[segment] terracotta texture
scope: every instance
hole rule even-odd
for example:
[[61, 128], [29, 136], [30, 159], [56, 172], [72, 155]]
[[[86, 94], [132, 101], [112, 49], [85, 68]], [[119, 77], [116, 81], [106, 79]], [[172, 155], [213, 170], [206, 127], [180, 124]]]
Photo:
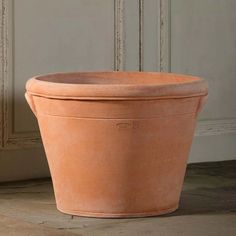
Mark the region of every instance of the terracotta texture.
[[208, 91], [206, 83], [201, 79], [197, 77], [164, 73], [138, 72], [85, 72], [83, 73], [68, 73], [54, 74], [34, 77], [27, 82], [26, 89], [26, 98], [38, 121], [52, 177], [57, 206], [60, 211], [74, 215], [104, 217], [131, 217], [159, 215], [177, 210], [185, 172], [187, 160], [193, 137], [197, 116], [206, 101]]

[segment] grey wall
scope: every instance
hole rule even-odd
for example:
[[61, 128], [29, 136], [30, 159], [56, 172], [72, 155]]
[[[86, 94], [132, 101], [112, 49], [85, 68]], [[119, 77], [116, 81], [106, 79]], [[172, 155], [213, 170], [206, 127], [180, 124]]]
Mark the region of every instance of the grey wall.
[[172, 0], [170, 10], [171, 23], [170, 38], [171, 57], [170, 58], [170, 70], [177, 73], [192, 74], [201, 76], [207, 80], [209, 84], [209, 100], [203, 112], [199, 118], [199, 132], [201, 136], [195, 137], [191, 155], [191, 161], [210, 161], [231, 159], [236, 157], [236, 81], [236, 32], [235, 28], [236, 20], [236, 0]]
[[236, 0], [230, 0], [66, 0], [1, 0], [0, 11], [0, 30], [2, 41], [0, 46], [1, 62], [0, 66], [1, 78], [0, 83], [1, 87], [0, 122], [1, 131], [0, 136], [1, 147], [0, 156], [0, 181], [16, 179], [39, 177], [49, 175], [48, 169], [40, 139], [36, 120], [24, 100], [24, 86], [27, 79], [37, 74], [62, 71], [115, 70], [131, 70], [166, 71], [203, 76], [209, 83], [209, 101], [200, 117], [190, 157], [190, 162], [226, 160], [236, 158], [236, 63], [236, 33], [235, 29], [236, 17]]

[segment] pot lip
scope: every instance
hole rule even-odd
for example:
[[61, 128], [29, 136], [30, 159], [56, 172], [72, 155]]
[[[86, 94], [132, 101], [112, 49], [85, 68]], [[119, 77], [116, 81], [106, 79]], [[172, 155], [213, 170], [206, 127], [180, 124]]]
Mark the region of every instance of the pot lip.
[[[172, 73], [156, 72], [121, 71], [103, 71], [93, 72], [88, 72], [53, 73], [35, 76], [27, 81], [26, 86], [27, 93], [36, 96], [58, 99], [79, 100], [129, 100], [152, 99], [180, 98], [187, 97], [206, 96], [208, 93], [208, 86], [206, 81], [202, 78], [189, 75], [185, 75]], [[126, 80], [132, 79], [133, 83], [126, 83]], [[117, 80], [121, 79], [121, 83], [113, 83]], [[63, 82], [63, 80], [73, 80], [68, 83]], [[72, 81], [81, 80], [76, 83]]]

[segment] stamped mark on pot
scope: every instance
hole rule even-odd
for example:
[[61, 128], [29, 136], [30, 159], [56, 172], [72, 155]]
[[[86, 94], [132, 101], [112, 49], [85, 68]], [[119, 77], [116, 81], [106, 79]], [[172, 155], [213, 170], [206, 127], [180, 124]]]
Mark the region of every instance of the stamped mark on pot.
[[119, 122], [121, 123], [117, 123], [116, 126], [119, 130], [124, 130], [133, 129], [137, 129], [139, 126], [140, 125], [136, 122]]

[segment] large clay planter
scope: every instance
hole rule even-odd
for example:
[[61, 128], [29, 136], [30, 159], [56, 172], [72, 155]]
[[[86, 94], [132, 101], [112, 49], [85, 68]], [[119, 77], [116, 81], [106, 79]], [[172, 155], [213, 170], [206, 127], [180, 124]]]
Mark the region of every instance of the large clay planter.
[[86, 73], [76, 73], [54, 74], [34, 77], [27, 82], [26, 89], [26, 99], [37, 118], [51, 173], [56, 198], [57, 208], [62, 212], [75, 215], [102, 217], [134, 217], [158, 215], [171, 212], [177, 210], [185, 172], [187, 160], [193, 137], [197, 116], [205, 101], [208, 93], [206, 83], [198, 77], [161, 73], [135, 72], [90, 72]]

